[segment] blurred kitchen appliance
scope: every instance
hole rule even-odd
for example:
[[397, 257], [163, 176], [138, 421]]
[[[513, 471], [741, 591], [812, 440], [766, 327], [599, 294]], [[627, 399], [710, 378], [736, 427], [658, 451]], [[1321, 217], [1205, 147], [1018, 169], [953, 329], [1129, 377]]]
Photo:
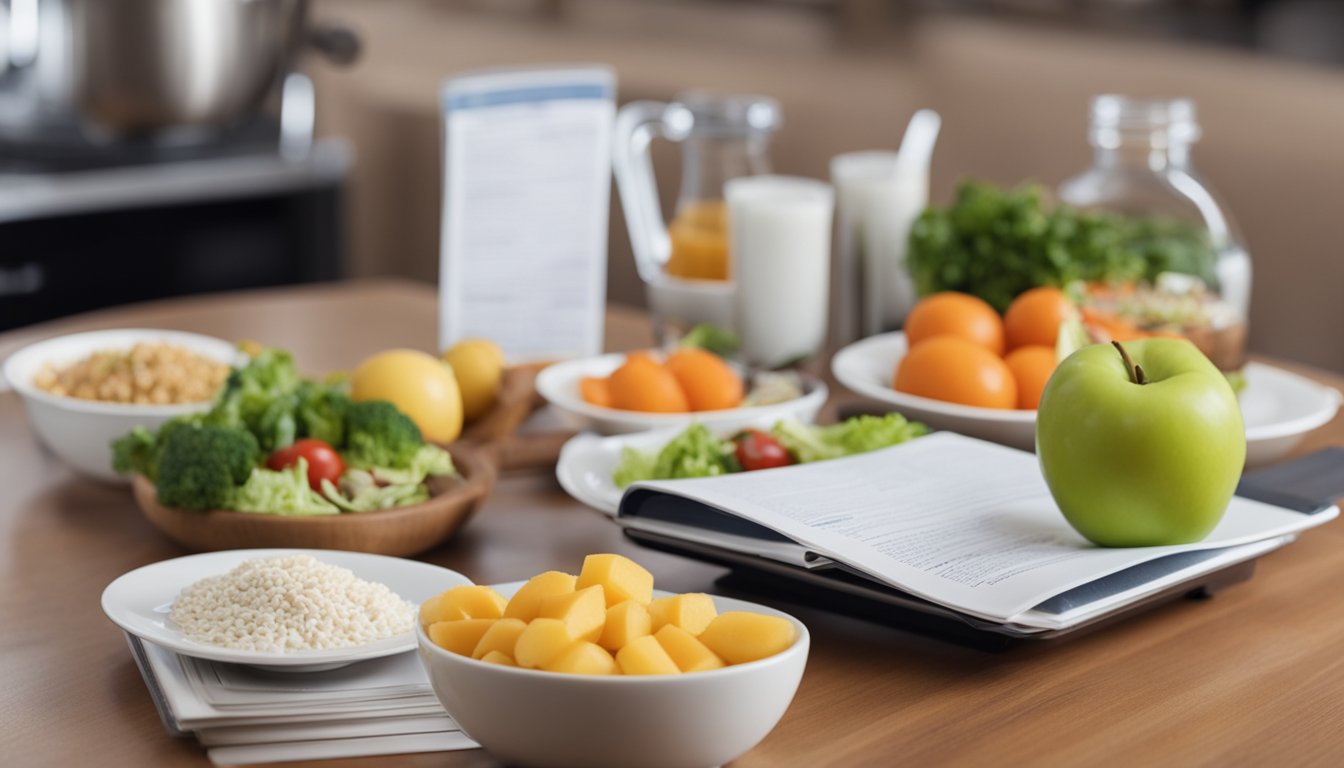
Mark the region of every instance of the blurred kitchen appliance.
[[113, 304], [182, 294], [329, 279], [340, 275], [340, 198], [352, 157], [343, 143], [313, 141], [315, 106], [312, 83], [297, 68], [301, 51], [313, 47], [335, 62], [350, 63], [358, 54], [358, 38], [341, 27], [309, 23], [305, 0], [0, 0], [0, 330]]

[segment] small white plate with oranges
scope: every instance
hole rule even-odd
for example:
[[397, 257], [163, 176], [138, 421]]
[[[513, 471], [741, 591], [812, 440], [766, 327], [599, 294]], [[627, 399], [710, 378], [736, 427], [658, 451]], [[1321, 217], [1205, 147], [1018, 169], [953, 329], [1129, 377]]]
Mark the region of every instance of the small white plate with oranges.
[[[905, 330], [865, 338], [840, 350], [831, 361], [832, 373], [842, 385], [860, 395], [894, 406], [895, 410], [927, 425], [1034, 451], [1036, 410], [1035, 405], [1060, 355], [1078, 346], [1061, 340], [1060, 328], [1072, 308], [1057, 290], [1039, 289], [1023, 294], [1025, 308], [1000, 318], [988, 304], [963, 294], [938, 294], [920, 302], [932, 312], [910, 313]], [[1254, 467], [1283, 457], [1309, 432], [1329, 422], [1340, 408], [1340, 392], [1276, 367], [1252, 362], [1244, 367], [1245, 386], [1239, 396], [1247, 433], [1247, 464]]]
[[647, 352], [605, 355], [557, 363], [542, 370], [535, 381], [537, 390], [572, 428], [611, 435], [687, 425], [696, 421], [724, 431], [790, 417], [811, 424], [829, 394], [825, 383], [813, 376], [801, 375], [801, 394], [781, 401], [753, 405], [751, 388], [740, 372], [710, 352], [684, 349], [665, 355]]

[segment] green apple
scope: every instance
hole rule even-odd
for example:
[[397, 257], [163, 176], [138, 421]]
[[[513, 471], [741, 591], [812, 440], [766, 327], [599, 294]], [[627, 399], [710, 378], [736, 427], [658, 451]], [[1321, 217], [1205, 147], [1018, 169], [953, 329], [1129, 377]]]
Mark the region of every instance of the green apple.
[[1191, 343], [1184, 340], [1158, 338], [1125, 343], [1097, 344], [1080, 349], [1061, 362], [1045, 388], [1039, 405], [1036, 428], [1037, 453], [1049, 489], [1068, 522], [1084, 536], [1100, 546], [1149, 546], [1188, 543], [1203, 539], [1219, 522], [1240, 478], [1247, 449], [1239, 403], [1225, 376]]

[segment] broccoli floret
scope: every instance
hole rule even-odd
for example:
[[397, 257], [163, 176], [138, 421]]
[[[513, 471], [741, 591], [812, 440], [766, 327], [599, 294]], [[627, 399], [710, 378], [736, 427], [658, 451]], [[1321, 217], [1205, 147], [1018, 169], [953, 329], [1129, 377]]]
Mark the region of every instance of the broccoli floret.
[[347, 455], [358, 466], [374, 466], [402, 469], [409, 468], [423, 443], [421, 432], [413, 421], [389, 402], [375, 400], [350, 403], [345, 414], [345, 424]]
[[350, 403], [349, 398], [336, 386], [319, 384], [315, 382], [307, 381], [299, 386], [296, 413], [300, 435], [322, 440], [333, 446], [342, 446], [345, 442], [345, 415]]
[[112, 442], [113, 458], [113, 467], [116, 472], [124, 474], [141, 474], [151, 478], [155, 475], [155, 466], [157, 462], [156, 435], [143, 427], [134, 427], [131, 432]]
[[245, 429], [195, 425], [170, 422], [159, 434], [159, 456], [156, 484], [159, 502], [166, 506], [202, 510], [228, 507], [229, 499], [235, 488], [246, 481], [258, 460], [260, 450], [256, 438]]

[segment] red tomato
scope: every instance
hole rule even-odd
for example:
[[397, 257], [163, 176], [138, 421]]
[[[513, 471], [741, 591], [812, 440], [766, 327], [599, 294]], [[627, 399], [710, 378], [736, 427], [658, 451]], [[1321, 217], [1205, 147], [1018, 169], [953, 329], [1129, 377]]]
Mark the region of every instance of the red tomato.
[[287, 468], [297, 463], [299, 457], [306, 459], [308, 483], [313, 490], [321, 492], [321, 480], [326, 479], [336, 483], [345, 470], [345, 464], [337, 451], [330, 445], [324, 441], [312, 438], [300, 439], [288, 447], [277, 450], [268, 458], [267, 468], [278, 471]]
[[734, 438], [737, 445], [735, 455], [742, 468], [748, 471], [786, 466], [796, 463], [788, 452], [773, 436], [758, 429], [748, 429]]

